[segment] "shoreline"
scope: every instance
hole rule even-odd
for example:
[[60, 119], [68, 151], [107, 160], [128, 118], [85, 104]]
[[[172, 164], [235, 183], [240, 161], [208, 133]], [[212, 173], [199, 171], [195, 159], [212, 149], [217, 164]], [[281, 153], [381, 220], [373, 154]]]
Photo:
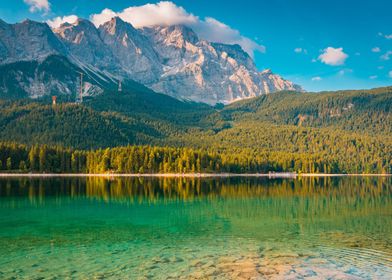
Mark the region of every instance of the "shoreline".
[[0, 173], [0, 178], [17, 177], [40, 177], [44, 178], [59, 177], [104, 177], [108, 178], [121, 177], [139, 177], [174, 178], [223, 178], [246, 177], [255, 177], [275, 179], [295, 179], [301, 177], [392, 177], [392, 174], [336, 174], [314, 173], [303, 173], [299, 174], [295, 173], [286, 173], [244, 173], [240, 174], [232, 173], [168, 173], [136, 174], [127, 174], [105, 173], [96, 173], [92, 174], [86, 173]]

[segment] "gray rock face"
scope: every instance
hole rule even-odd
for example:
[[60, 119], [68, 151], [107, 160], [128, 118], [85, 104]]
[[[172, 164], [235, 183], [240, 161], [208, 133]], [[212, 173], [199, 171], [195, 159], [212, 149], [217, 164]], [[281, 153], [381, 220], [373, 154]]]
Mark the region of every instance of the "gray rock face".
[[11, 25], [4, 22], [0, 22], [0, 63], [2, 64], [15, 62], [36, 60], [41, 61], [50, 55], [57, 54], [65, 54], [67, 51], [63, 44], [53, 33], [49, 26], [45, 23], [41, 23], [29, 20], [22, 21], [24, 22]]
[[[57, 95], [60, 93], [65, 96], [70, 100], [75, 100], [75, 96], [80, 90], [77, 78], [81, 69], [76, 66], [65, 57], [60, 55], [50, 55], [41, 61], [34, 60], [30, 61], [22, 61], [0, 65], [0, 96], [6, 98], [25, 97], [36, 98], [51, 95]], [[110, 81], [103, 80], [93, 72], [86, 70], [82, 70], [84, 74], [83, 96], [93, 96], [101, 94], [103, 92], [102, 88], [111, 86]]]
[[103, 42], [98, 31], [90, 21], [82, 19], [78, 19], [76, 23], [72, 24], [66, 23], [53, 30], [60, 40], [62, 40], [68, 49], [70, 54], [75, 58], [85, 63], [99, 67], [109, 68], [111, 64], [115, 63], [112, 53]]
[[257, 96], [283, 90], [301, 90], [301, 88], [269, 71], [259, 72], [250, 56], [238, 45], [229, 45], [213, 43], [198, 39], [197, 35], [189, 28], [182, 26], [174, 26], [164, 27], [158, 26], [154, 28], [146, 28], [142, 30], [151, 41], [155, 49], [163, 61], [163, 73], [158, 82], [148, 85], [154, 90], [165, 93], [177, 98], [193, 100], [212, 104], [221, 103], [229, 103], [234, 101]]
[[89, 20], [80, 19], [72, 24], [66, 23], [55, 29], [51, 30], [47, 24], [29, 21], [11, 25], [0, 20], [0, 65], [20, 61], [36, 60], [41, 61], [50, 55], [59, 54], [64, 56], [81, 68], [98, 70], [100, 75], [106, 75], [111, 81], [130, 79], [137, 81], [158, 92], [164, 93], [179, 99], [190, 100], [212, 104], [221, 103], [229, 103], [234, 101], [271, 93], [282, 90], [302, 90], [300, 87], [274, 74], [270, 70], [258, 71], [251, 57], [237, 45], [229, 45], [214, 43], [199, 39], [196, 33], [191, 29], [183, 25], [167, 26], [158, 26], [151, 28], [136, 29], [130, 24], [123, 21], [119, 18], [114, 18], [97, 28]]
[[117, 66], [128, 74], [129, 77], [139, 82], [146, 84], [150, 84], [154, 83], [161, 73], [162, 68], [161, 67], [160, 59], [147, 38], [137, 30], [130, 24], [124, 22], [119, 18], [117, 17], [99, 27], [100, 35], [104, 43], [111, 51], [113, 55], [119, 62]]

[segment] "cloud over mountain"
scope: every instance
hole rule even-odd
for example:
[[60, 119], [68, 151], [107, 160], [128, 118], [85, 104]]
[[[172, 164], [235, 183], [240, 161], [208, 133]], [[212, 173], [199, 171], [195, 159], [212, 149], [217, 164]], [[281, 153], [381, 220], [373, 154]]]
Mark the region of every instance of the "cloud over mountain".
[[229, 44], [238, 44], [252, 57], [255, 51], [265, 52], [265, 47], [261, 45], [249, 38], [244, 36], [237, 30], [213, 18], [209, 17], [202, 19], [188, 12], [183, 8], [178, 6], [172, 2], [168, 1], [162, 1], [155, 4], [148, 4], [140, 6], [135, 6], [127, 8], [122, 11], [118, 12], [108, 9], [104, 9], [101, 13], [91, 15], [90, 19], [97, 27], [108, 21], [112, 18], [117, 16], [126, 22], [130, 23], [136, 28], [150, 27], [158, 25], [163, 26], [167, 26], [181, 24], [191, 27], [201, 38], [213, 42]]
[[75, 15], [70, 15], [68, 16], [58, 17], [54, 18], [51, 20], [47, 20], [46, 22], [49, 26], [53, 28], [57, 28], [61, 26], [64, 23], [68, 23], [72, 24], [76, 22], [78, 19], [79, 18]]

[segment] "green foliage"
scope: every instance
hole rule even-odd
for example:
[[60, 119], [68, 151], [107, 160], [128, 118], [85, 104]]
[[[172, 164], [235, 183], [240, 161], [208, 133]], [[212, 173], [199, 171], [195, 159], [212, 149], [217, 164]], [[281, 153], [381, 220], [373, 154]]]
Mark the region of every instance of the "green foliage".
[[[219, 105], [214, 108], [203, 104], [182, 102], [167, 96], [155, 93], [135, 83], [127, 85], [128, 89], [123, 92], [106, 92], [79, 105], [59, 101], [58, 105], [52, 106], [49, 99], [8, 101], [0, 101], [0, 140], [10, 142], [2, 145], [0, 150], [1, 170], [28, 170], [38, 172], [86, 172], [93, 173], [110, 172], [127, 173], [176, 172], [180, 173], [199, 172], [259, 172], [278, 171], [350, 173], [392, 173], [392, 168], [392, 87], [365, 91], [349, 91], [318, 93], [304, 93], [282, 92], [234, 103], [225, 107]], [[21, 146], [15, 143], [21, 143], [29, 146]]]
[[[6, 162], [2, 169], [9, 171], [28, 171], [45, 173], [50, 172], [77, 173], [164, 173], [196, 173], [203, 172], [210, 173], [214, 172], [247, 173], [260, 173], [288, 171], [312, 173], [318, 172], [331, 173], [368, 173], [372, 172], [385, 173], [392, 172], [392, 161], [386, 162], [381, 158], [373, 157], [369, 159], [364, 159], [356, 165], [352, 165], [353, 162], [340, 161], [334, 157], [329, 157], [324, 154], [289, 153], [272, 151], [273, 152], [244, 148], [219, 151], [213, 148], [198, 149], [142, 146], [131, 146], [101, 149], [90, 151], [83, 151], [51, 147], [45, 145], [28, 147], [11, 143], [1, 143], [0, 148], [1, 162]], [[355, 153], [351, 153], [353, 160], [358, 160]], [[28, 169], [26, 162], [30, 163]]]
[[306, 93], [284, 92], [275, 94], [265, 95], [253, 99], [237, 102], [228, 106], [223, 110], [222, 115], [226, 120], [237, 121], [251, 120], [256, 121], [265, 121], [280, 125], [287, 124], [309, 127], [331, 127], [335, 129], [340, 129], [352, 131], [362, 131], [368, 134], [376, 135], [380, 133], [392, 135], [392, 118], [391, 114], [392, 102], [392, 87], [387, 87], [364, 91], [346, 91], [315, 93]]

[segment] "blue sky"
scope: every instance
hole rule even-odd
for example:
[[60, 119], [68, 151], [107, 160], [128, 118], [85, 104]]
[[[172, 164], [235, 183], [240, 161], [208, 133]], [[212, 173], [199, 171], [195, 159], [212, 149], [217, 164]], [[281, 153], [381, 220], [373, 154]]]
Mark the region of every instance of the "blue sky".
[[[301, 85], [307, 90], [313, 91], [345, 89], [358, 89], [392, 85], [392, 1], [386, 0], [245, 0], [238, 1], [230, 0], [221, 1], [203, 0], [173, 0], [173, 6], [181, 10], [172, 10], [178, 14], [168, 16], [171, 20], [176, 19], [187, 22], [206, 38], [226, 42], [239, 43], [250, 52], [254, 54], [256, 64], [260, 70], [267, 68]], [[98, 14], [97, 19], [101, 18], [102, 9], [108, 9], [125, 17], [129, 16], [129, 10], [123, 11], [129, 7], [141, 6], [148, 3], [156, 4], [160, 1], [114, 0], [1, 0], [0, 5], [0, 18], [8, 22], [13, 23], [28, 18], [41, 21], [45, 21], [61, 16], [76, 15], [88, 19], [94, 14]], [[145, 17], [140, 24], [146, 24], [151, 18]], [[131, 13], [132, 20], [135, 20], [135, 14]], [[139, 13], [144, 10], [133, 11]]]

